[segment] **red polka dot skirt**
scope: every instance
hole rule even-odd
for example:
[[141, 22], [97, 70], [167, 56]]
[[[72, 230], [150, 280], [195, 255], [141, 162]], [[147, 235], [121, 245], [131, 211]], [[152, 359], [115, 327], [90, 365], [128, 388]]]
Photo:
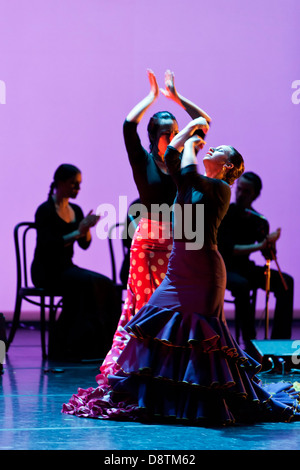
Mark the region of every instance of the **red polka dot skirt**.
[[111, 350], [108, 353], [100, 369], [100, 373], [96, 378], [99, 385], [107, 383], [107, 375], [116, 373], [119, 368], [116, 361], [130, 338], [124, 327], [131, 319], [149, 300], [152, 294], [161, 283], [164, 278], [167, 271], [168, 263], [172, 248], [172, 228], [170, 222], [159, 222], [154, 220], [142, 218], [139, 223], [133, 238], [130, 253], [130, 267], [127, 288], [127, 295], [117, 329], [114, 336]]

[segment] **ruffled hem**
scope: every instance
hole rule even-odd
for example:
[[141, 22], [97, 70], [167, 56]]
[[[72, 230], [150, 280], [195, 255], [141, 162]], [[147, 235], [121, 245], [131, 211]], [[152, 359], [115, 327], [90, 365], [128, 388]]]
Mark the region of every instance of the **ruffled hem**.
[[123, 402], [114, 403], [111, 397], [111, 386], [100, 386], [96, 388], [78, 389], [77, 393], [72, 396], [68, 403], [63, 404], [62, 411], [63, 413], [73, 415], [80, 417], [103, 419], [107, 419], [111, 418], [115, 419], [125, 417], [128, 419], [136, 420], [138, 415], [138, 408], [135, 403]]
[[175, 312], [169, 309], [162, 309], [148, 304], [127, 324], [126, 329], [132, 337], [127, 346], [121, 354], [118, 360], [118, 365], [125, 374], [147, 374], [155, 377], [196, 386], [209, 388], [213, 387], [226, 388], [235, 384], [240, 384], [238, 393], [246, 393], [240, 376], [247, 371], [247, 382], [259, 372], [262, 366], [242, 350], [232, 337], [226, 323], [215, 317], [208, 318], [198, 314], [183, 317], [180, 312]]
[[179, 312], [161, 308], [147, 304], [125, 327], [132, 337], [118, 359], [119, 371], [108, 378], [109, 385], [100, 385], [97, 389], [79, 390], [63, 408], [64, 413], [85, 417], [108, 419], [152, 420], [162, 419], [167, 421], [173, 420], [195, 425], [203, 423], [220, 424], [231, 424], [235, 422], [288, 421], [292, 419], [299, 419], [299, 392], [295, 391], [289, 383], [262, 387], [256, 376], [262, 366], [241, 350], [231, 335], [225, 322], [215, 317], [205, 317], [199, 314], [183, 315]]
[[192, 313], [188, 315], [170, 309], [157, 307], [150, 304], [147, 304], [131, 320], [125, 327], [126, 331], [133, 336], [141, 339], [152, 338], [172, 347], [189, 348], [200, 345], [204, 352], [209, 352], [222, 349], [227, 354], [239, 358], [243, 357], [247, 360], [248, 356], [241, 350], [233, 338], [225, 322], [216, 317], [209, 317], [196, 313]]
[[[63, 413], [85, 418], [122, 420], [187, 424], [192, 425], [231, 425], [237, 422], [242, 423], [267, 422], [289, 422], [295, 420], [300, 420], [299, 405], [299, 394], [290, 383], [281, 382], [276, 384], [270, 384], [265, 391], [262, 387], [258, 392], [263, 395], [262, 399], [250, 400], [245, 397], [218, 395], [214, 392], [207, 394], [193, 394], [190, 389], [187, 395], [187, 390], [182, 394], [177, 387], [164, 391], [164, 384], [157, 382], [156, 386], [149, 389], [152, 405], [146, 404], [147, 398], [144, 386], [142, 396], [139, 400], [132, 399], [135, 393], [130, 397], [127, 391], [131, 388], [139, 389], [141, 385], [132, 383], [132, 377], [114, 377], [115, 382], [113, 386], [82, 389], [72, 396], [68, 403], [64, 404], [62, 409]], [[118, 392], [119, 388], [123, 389], [126, 381], [127, 396], [124, 395], [124, 390]], [[130, 378], [131, 385], [127, 384]], [[267, 393], [272, 390], [272, 394]]]

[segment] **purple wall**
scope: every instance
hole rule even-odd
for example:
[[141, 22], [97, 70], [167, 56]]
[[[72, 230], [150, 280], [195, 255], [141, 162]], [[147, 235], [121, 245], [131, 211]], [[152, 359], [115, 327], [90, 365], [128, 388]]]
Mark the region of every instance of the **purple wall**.
[[[293, 104], [293, 82], [300, 80], [299, 35], [300, 2], [296, 0], [271, 0], [244, 2], [237, 0], [212, 0], [208, 3], [197, 0], [0, 0], [0, 81], [1, 215], [1, 288], [0, 311], [7, 312], [13, 310], [16, 278], [12, 230], [17, 221], [33, 219], [36, 207], [45, 200], [54, 171], [61, 162], [74, 163], [81, 168], [83, 175], [82, 190], [77, 200], [85, 212], [103, 203], [118, 205], [118, 195], [127, 196], [129, 202], [137, 196], [122, 139], [122, 124], [128, 110], [149, 92], [146, 68], [152, 67], [162, 87], [165, 68], [175, 70], [177, 90], [203, 107], [213, 118], [213, 125], [207, 140], [208, 145], [232, 144], [245, 156], [247, 170], [256, 171], [263, 178], [264, 190], [255, 207], [269, 218], [272, 230], [282, 226], [282, 236], [278, 244], [278, 258], [281, 269], [293, 275], [296, 283], [295, 308], [300, 310], [300, 262], [298, 240], [300, 231], [299, 214], [299, 131], [300, 115], [299, 92]], [[75, 259], [82, 266], [97, 270], [111, 276], [107, 240], [99, 240], [94, 230], [94, 240], [89, 252], [83, 253], [77, 250]], [[142, 141], [147, 144], [145, 129], [150, 115], [161, 108], [175, 112], [181, 127], [189, 121], [184, 112], [161, 96], [159, 101], [147, 114], [140, 126]]]

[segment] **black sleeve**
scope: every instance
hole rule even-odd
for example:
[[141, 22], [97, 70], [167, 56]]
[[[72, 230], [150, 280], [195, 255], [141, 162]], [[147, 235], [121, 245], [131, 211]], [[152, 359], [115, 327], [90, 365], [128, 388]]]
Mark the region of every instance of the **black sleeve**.
[[142, 145], [139, 136], [137, 132], [137, 123], [125, 120], [123, 127], [123, 135], [126, 149], [131, 166], [135, 166], [140, 164], [144, 162], [147, 157], [148, 153], [147, 152]]
[[176, 178], [180, 173], [181, 165], [180, 156], [180, 152], [179, 152], [174, 148], [172, 146], [168, 146], [166, 151], [165, 154], [165, 162], [169, 172], [171, 176]]
[[[80, 207], [76, 205], [72, 205], [73, 208], [75, 212], [76, 218], [76, 227], [80, 226], [79, 225], [79, 224], [84, 217], [84, 215], [81, 208]], [[90, 246], [91, 242], [91, 240], [87, 241], [85, 237], [80, 237], [82, 238], [77, 239], [78, 244], [81, 248], [85, 250]]]
[[229, 184], [222, 180], [216, 179], [218, 180], [214, 180], [215, 186], [216, 184], [215, 191], [217, 193], [217, 197], [221, 205], [226, 207], [226, 211], [224, 215], [226, 214], [229, 207], [231, 196], [231, 189], [229, 185]]
[[264, 240], [269, 233], [269, 225], [268, 220], [262, 217], [263, 218], [257, 218], [256, 221], [256, 241], [260, 242]]
[[165, 162], [169, 172], [176, 185], [178, 190], [180, 190], [186, 179], [185, 176], [191, 172], [192, 173], [197, 172], [196, 165], [190, 165], [182, 169], [181, 168], [181, 153], [171, 146], [168, 146], [165, 155]]

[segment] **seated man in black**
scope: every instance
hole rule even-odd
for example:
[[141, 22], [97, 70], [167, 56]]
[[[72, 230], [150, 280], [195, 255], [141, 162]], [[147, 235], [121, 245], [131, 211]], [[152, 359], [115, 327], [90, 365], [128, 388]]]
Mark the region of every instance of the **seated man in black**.
[[[252, 204], [260, 194], [262, 187], [261, 177], [252, 172], [246, 172], [237, 180], [236, 203], [231, 203], [227, 213], [220, 226], [218, 238], [219, 249], [224, 259], [227, 271], [227, 288], [235, 298], [236, 318], [240, 325], [245, 344], [256, 337], [255, 320], [255, 311], [251, 309], [250, 296], [251, 289], [259, 288], [266, 289], [265, 266], [258, 266], [248, 258], [254, 252], [261, 251], [266, 259], [272, 259], [271, 254], [275, 252], [275, 244], [280, 236], [280, 229], [269, 234], [269, 222], [252, 208]], [[293, 293], [294, 285], [293, 278], [286, 273], [282, 273], [283, 281], [278, 270], [271, 269], [270, 284], [270, 292], [273, 292], [276, 298], [276, 304], [271, 339], [291, 339], [291, 332], [293, 312]]]

